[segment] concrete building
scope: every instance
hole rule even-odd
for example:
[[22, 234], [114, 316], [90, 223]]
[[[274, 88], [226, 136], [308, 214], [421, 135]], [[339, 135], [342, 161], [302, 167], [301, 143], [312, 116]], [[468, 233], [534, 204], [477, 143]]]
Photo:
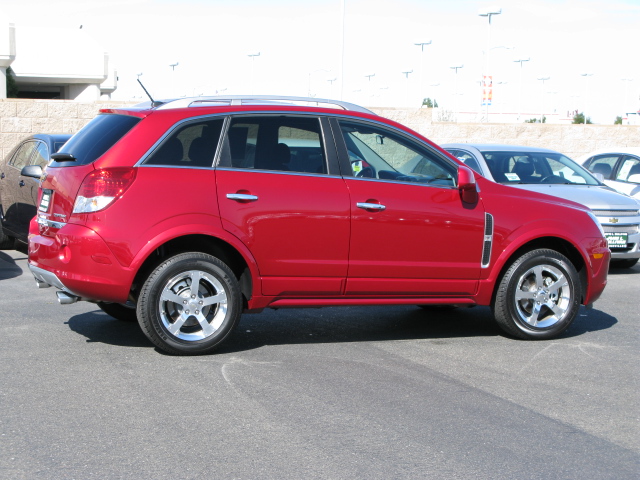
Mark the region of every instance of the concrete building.
[[111, 94], [117, 87], [117, 72], [109, 67], [109, 56], [82, 28], [72, 29], [17, 26], [9, 24], [0, 26], [0, 98], [6, 98], [6, 69], [11, 66], [17, 85], [19, 98], [52, 99], [74, 100], [86, 102], [109, 99]]

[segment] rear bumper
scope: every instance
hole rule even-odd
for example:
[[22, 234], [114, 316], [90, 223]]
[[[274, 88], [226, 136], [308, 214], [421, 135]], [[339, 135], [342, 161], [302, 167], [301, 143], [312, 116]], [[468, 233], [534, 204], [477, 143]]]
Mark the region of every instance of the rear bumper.
[[80, 299], [91, 301], [106, 301], [123, 303], [127, 301], [134, 273], [120, 264], [100, 236], [94, 231], [83, 226], [68, 224], [62, 227], [54, 237], [32, 234], [29, 239], [29, 266], [39, 288], [51, 286]]

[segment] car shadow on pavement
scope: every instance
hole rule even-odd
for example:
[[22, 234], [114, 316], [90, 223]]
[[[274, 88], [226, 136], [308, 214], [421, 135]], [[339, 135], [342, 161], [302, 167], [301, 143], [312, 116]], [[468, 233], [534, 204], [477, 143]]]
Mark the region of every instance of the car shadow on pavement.
[[9, 279], [17, 277], [22, 275], [23, 271], [21, 267], [16, 264], [16, 260], [21, 260], [24, 258], [15, 259], [10, 256], [2, 251], [0, 251], [0, 281]]
[[[422, 340], [443, 343], [456, 338], [485, 337], [505, 337], [497, 326], [488, 307], [449, 309], [424, 309], [412, 306], [381, 307], [346, 307], [342, 308], [266, 310], [259, 314], [242, 316], [237, 329], [215, 353], [232, 353], [256, 349], [270, 345], [375, 342], [379, 341]], [[136, 323], [123, 322], [111, 318], [100, 310], [72, 317], [68, 322], [70, 329], [88, 338], [86, 342], [95, 342], [128, 347], [154, 347]], [[582, 307], [578, 317], [574, 323], [560, 338], [567, 338], [582, 335], [588, 332], [609, 328], [618, 322], [615, 318], [596, 309], [588, 310]]]

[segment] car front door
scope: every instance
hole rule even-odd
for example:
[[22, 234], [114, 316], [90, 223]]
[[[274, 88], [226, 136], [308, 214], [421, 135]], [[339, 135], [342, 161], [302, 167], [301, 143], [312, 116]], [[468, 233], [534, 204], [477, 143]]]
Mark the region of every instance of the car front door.
[[223, 227], [242, 241], [253, 254], [261, 276], [262, 294], [267, 296], [324, 295], [337, 295], [342, 293], [347, 272], [350, 222], [349, 194], [343, 179], [338, 173], [337, 157], [332, 142], [325, 142], [326, 120], [310, 116], [292, 116], [255, 115], [231, 117], [216, 174], [218, 200]]
[[[339, 144], [343, 168], [353, 165], [355, 174], [344, 176], [351, 196], [352, 228], [346, 294], [355, 296], [370, 295], [467, 295], [475, 293], [481, 268], [485, 215], [480, 202], [470, 205], [463, 202], [456, 186], [457, 166], [425, 145], [403, 134], [375, 124], [341, 120], [333, 125], [344, 142]], [[368, 169], [360, 169], [364, 163]]]

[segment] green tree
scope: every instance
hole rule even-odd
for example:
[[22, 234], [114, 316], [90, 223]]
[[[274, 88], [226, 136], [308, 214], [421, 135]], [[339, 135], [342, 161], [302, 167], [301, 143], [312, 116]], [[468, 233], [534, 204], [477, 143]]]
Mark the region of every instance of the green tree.
[[621, 125], [622, 123], [622, 118], [621, 116], [617, 116], [614, 122], [614, 125]]
[[536, 117], [537, 118], [532, 118], [528, 120], [525, 120], [524, 123], [542, 123], [546, 123], [546, 116], [543, 116], [542, 121], [543, 122], [540, 122], [540, 119]]
[[427, 107], [428, 108], [433, 108], [434, 106], [433, 102], [432, 102], [431, 98], [425, 98], [422, 105]]
[[[583, 112], [579, 112], [574, 115], [572, 123], [575, 124], [584, 124], [585, 122], [585, 116]], [[586, 123], [588, 124], [592, 124], [590, 117], [586, 117]]]
[[8, 66], [6, 73], [6, 84], [7, 98], [17, 98], [19, 89], [16, 82], [13, 70]]

